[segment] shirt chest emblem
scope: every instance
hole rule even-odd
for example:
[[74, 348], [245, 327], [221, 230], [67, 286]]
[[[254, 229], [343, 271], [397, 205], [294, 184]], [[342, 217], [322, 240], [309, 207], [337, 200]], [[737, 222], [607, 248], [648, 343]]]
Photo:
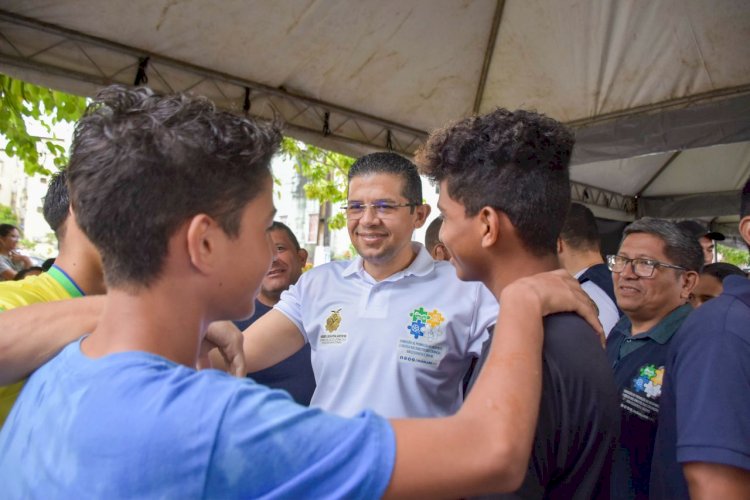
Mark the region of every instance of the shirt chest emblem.
[[340, 313], [341, 309], [336, 310], [331, 312], [331, 313], [327, 318], [325, 322], [325, 330], [330, 333], [334, 332], [339, 328], [341, 321], [341, 317]]
[[432, 341], [437, 340], [440, 336], [444, 335], [444, 330], [445, 316], [437, 309], [427, 310], [423, 307], [419, 307], [409, 313], [410, 322], [406, 325], [409, 335], [413, 336], [414, 340], [418, 340], [422, 337]]
[[661, 395], [664, 372], [664, 366], [657, 367], [653, 364], [648, 364], [642, 366], [639, 370], [637, 375], [632, 382], [632, 390], [637, 394], [643, 394], [651, 400], [657, 400]]

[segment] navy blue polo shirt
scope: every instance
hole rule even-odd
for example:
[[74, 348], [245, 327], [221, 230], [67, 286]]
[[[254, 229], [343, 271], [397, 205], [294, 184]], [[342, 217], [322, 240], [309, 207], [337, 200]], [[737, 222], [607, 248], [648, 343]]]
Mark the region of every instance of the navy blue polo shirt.
[[655, 445], [651, 478], [651, 498], [688, 498], [688, 491], [681, 465], [686, 462], [703, 462], [725, 464], [750, 471], [750, 280], [737, 276], [730, 276], [723, 281], [723, 294], [700, 307], [685, 321], [669, 350], [666, 369], [661, 419]]
[[620, 392], [621, 427], [619, 448], [616, 454], [611, 485], [611, 498], [648, 498], [648, 494], [653, 447], [659, 420], [661, 392], [669, 345], [679, 327], [692, 311], [690, 304], [684, 304], [671, 312], [650, 330], [636, 335], [631, 335], [632, 325], [628, 317], [623, 316], [607, 337], [607, 356], [613, 368], [615, 382]]
[[[298, 404], [309, 406], [312, 395], [316, 387], [314, 375], [311, 363], [311, 346], [306, 343], [301, 349], [291, 356], [275, 365], [247, 375], [258, 383], [270, 387], [287, 391]], [[237, 327], [243, 331], [258, 319], [272, 309], [255, 299], [255, 312], [249, 319], [234, 322]]]

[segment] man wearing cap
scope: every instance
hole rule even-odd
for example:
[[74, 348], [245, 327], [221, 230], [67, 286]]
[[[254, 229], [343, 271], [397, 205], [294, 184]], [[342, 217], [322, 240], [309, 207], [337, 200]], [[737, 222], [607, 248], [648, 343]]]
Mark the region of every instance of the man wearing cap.
[[679, 227], [696, 238], [699, 242], [703, 250], [704, 258], [704, 264], [711, 264], [714, 259], [714, 241], [721, 241], [725, 240], [725, 236], [721, 232], [711, 231], [695, 220], [685, 220], [678, 223]]

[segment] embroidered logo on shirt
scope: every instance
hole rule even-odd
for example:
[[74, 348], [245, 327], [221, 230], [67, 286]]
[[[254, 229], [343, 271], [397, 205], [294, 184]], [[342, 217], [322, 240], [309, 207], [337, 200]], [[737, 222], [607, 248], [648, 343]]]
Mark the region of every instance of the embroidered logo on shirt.
[[331, 333], [335, 331], [339, 328], [341, 321], [341, 317], [340, 313], [341, 309], [338, 309], [334, 311], [333, 310], [326, 320], [325, 327], [327, 332]]
[[411, 321], [407, 326], [408, 335], [413, 336], [413, 339], [407, 337], [399, 339], [397, 353], [399, 362], [437, 368], [447, 351], [447, 346], [444, 340], [446, 318], [439, 310], [433, 309], [428, 311], [422, 306], [408, 313]]
[[638, 394], [644, 394], [650, 399], [654, 400], [660, 398], [664, 373], [664, 366], [658, 367], [652, 364], [648, 364], [641, 367], [637, 376], [633, 380], [632, 389]]
[[434, 340], [444, 332], [441, 326], [444, 323], [445, 319], [441, 312], [436, 309], [428, 312], [423, 306], [410, 312], [411, 323], [407, 327], [409, 334], [413, 336], [415, 340], [418, 340], [426, 335], [429, 340]]

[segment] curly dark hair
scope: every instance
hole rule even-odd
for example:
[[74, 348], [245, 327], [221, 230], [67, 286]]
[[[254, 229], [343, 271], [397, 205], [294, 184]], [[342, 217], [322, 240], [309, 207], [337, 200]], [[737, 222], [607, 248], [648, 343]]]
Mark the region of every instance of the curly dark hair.
[[168, 240], [185, 220], [203, 212], [216, 219], [229, 236], [237, 236], [242, 210], [261, 190], [270, 175], [269, 163], [281, 140], [279, 123], [267, 124], [220, 111], [207, 99], [183, 94], [159, 95], [147, 88], [112, 86], [101, 90], [75, 128], [68, 172], [70, 195], [79, 225], [102, 255], [106, 281], [109, 286], [148, 286], [159, 277], [167, 251]]
[[500, 108], [486, 115], [470, 117], [433, 132], [417, 153], [416, 162], [421, 172], [435, 182], [446, 181], [450, 197], [463, 204], [468, 216], [476, 215], [482, 207], [489, 206], [505, 213], [512, 223], [525, 247], [535, 255], [545, 255], [556, 252], [556, 242], [570, 205], [570, 185], [568, 168], [574, 143], [573, 134], [562, 124], [541, 114], [523, 110], [511, 111]]

